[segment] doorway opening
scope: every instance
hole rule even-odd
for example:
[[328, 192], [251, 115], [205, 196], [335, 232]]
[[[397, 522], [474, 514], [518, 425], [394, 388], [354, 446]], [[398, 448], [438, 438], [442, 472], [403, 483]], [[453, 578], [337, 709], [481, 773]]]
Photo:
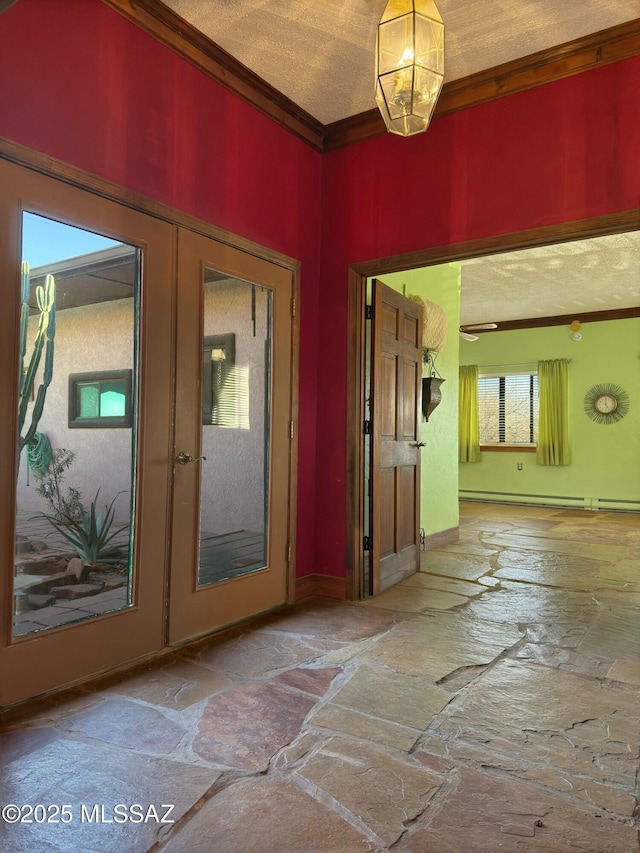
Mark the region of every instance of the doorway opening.
[[[631, 268], [632, 247], [623, 245], [626, 238], [636, 241], [638, 237], [638, 211], [632, 211], [623, 216], [617, 215], [510, 234], [500, 239], [480, 240], [448, 247], [357, 265], [350, 269], [349, 314], [356, 332], [348, 353], [350, 382], [349, 407], [349, 449], [348, 493], [353, 496], [349, 506], [348, 585], [355, 598], [362, 598], [368, 588], [369, 568], [366, 555], [361, 549], [359, 532], [365, 530], [369, 513], [368, 492], [365, 482], [368, 460], [361, 426], [367, 419], [367, 367], [369, 356], [365, 316], [367, 278], [373, 275], [387, 282], [394, 274], [404, 279], [424, 267], [431, 270], [439, 265], [473, 264], [475, 259], [488, 260], [487, 256], [501, 257], [505, 263], [522, 264], [521, 251], [540, 248], [541, 253], [548, 249], [547, 265], [551, 276], [560, 263], [560, 258], [579, 253], [581, 242], [611, 236], [617, 245], [619, 273], [628, 277], [626, 301], [619, 310], [608, 305], [598, 312], [592, 303], [587, 308], [568, 305], [564, 314], [559, 312], [551, 317], [551, 311], [538, 312], [541, 316], [518, 317], [498, 324], [498, 331], [566, 326], [567, 341], [571, 322], [580, 316], [585, 323], [631, 320], [640, 316], [640, 295], [631, 291], [638, 278]], [[629, 496], [625, 494], [620, 499], [580, 500], [577, 505], [637, 509], [638, 495]], [[464, 312], [464, 276], [463, 272], [461, 324], [487, 323], [495, 318], [468, 316]], [[427, 549], [444, 543], [438, 536], [450, 537], [458, 531], [445, 528], [429, 541], [427, 534]], [[457, 413], [457, 365], [456, 360], [454, 382], [445, 386], [443, 396], [455, 397]], [[492, 336], [488, 330], [470, 331], [487, 342]], [[452, 330], [457, 349], [458, 326]], [[506, 500], [517, 500], [517, 495], [503, 495]], [[513, 345], [517, 350], [523, 339], [518, 338]], [[455, 499], [457, 506], [458, 490], [456, 482]], [[602, 293], [597, 293], [598, 298], [602, 304]], [[510, 300], [503, 295], [502, 302]], [[595, 360], [605, 361], [596, 355]], [[514, 464], [514, 471], [521, 470]]]

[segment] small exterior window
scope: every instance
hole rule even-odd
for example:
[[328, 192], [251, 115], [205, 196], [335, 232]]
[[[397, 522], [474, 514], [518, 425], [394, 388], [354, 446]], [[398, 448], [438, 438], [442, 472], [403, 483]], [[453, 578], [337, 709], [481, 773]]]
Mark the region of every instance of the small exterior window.
[[132, 416], [132, 370], [124, 370], [69, 374], [69, 428], [126, 428], [131, 426]]
[[226, 398], [232, 395], [235, 358], [235, 333], [225, 334], [205, 337], [204, 342], [202, 423], [206, 425], [225, 426], [235, 426], [229, 408], [233, 409]]
[[478, 377], [478, 408], [481, 446], [493, 446], [510, 445], [531, 446], [537, 444], [538, 415], [538, 378], [536, 373], [524, 374], [484, 375]]

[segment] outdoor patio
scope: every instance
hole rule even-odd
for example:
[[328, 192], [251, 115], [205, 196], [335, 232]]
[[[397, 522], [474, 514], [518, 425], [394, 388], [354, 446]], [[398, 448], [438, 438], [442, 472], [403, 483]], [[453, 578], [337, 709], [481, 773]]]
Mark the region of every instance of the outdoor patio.
[[[13, 635], [17, 637], [121, 609], [129, 604], [127, 571], [103, 567], [101, 572], [93, 572], [89, 583], [80, 582], [75, 576], [59, 577], [68, 574], [66, 562], [75, 555], [63, 538], [43, 516], [31, 513], [19, 512], [16, 521], [17, 544], [16, 555], [17, 572], [14, 581], [14, 612]], [[200, 543], [200, 560], [198, 583], [203, 586], [234, 577], [261, 567], [265, 565], [265, 540], [263, 534], [242, 530], [220, 535], [203, 532]], [[39, 574], [34, 566], [32, 574], [29, 563], [39, 563], [60, 558], [60, 565], [51, 567], [56, 571]], [[126, 554], [128, 534], [126, 530], [114, 539], [114, 544], [120, 544]], [[64, 596], [60, 595], [61, 588], [65, 589]], [[115, 521], [116, 528], [122, 525]]]

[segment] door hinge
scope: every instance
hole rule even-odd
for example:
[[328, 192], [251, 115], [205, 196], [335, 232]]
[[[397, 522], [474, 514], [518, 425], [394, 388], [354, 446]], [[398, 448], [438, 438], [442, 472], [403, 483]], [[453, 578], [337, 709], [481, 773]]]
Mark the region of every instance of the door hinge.
[[372, 320], [373, 318], [373, 306], [371, 305], [365, 305], [365, 320]]
[[293, 439], [294, 437], [294, 422], [292, 419], [290, 422], [290, 438]]
[[296, 316], [296, 307], [297, 309], [296, 303], [296, 299], [294, 296], [291, 300], [291, 316], [294, 317]]
[[292, 550], [290, 542], [287, 546], [287, 562], [289, 563], [291, 562], [292, 554]]
[[369, 420], [365, 420], [364, 423], [364, 434], [366, 435], [370, 435], [371, 433], [371, 421]]
[[363, 550], [365, 551], [369, 551], [371, 550], [371, 546], [370, 537], [368, 536], [364, 536], [363, 539]]

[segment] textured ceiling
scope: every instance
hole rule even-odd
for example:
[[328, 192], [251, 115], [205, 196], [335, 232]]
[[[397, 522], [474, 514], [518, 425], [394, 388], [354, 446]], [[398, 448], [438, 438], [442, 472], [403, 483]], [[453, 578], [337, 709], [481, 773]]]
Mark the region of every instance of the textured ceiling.
[[[375, 108], [373, 85], [376, 28], [387, 0], [174, 0], [163, 2], [259, 76], [324, 124]], [[640, 306], [640, 232], [492, 256], [462, 262], [462, 324], [467, 324]], [[454, 80], [640, 17], [640, 0], [435, 0], [445, 24], [445, 81]]]
[[[324, 124], [348, 117], [374, 108], [373, 83], [376, 31], [386, 0], [208, 0], [164, 0], [165, 4], [242, 63]], [[445, 25], [445, 81], [450, 81], [610, 27], [640, 16], [640, 0], [436, 0]]]
[[462, 262], [461, 325], [570, 314], [580, 315], [589, 312], [640, 306], [640, 231], [495, 255]]

